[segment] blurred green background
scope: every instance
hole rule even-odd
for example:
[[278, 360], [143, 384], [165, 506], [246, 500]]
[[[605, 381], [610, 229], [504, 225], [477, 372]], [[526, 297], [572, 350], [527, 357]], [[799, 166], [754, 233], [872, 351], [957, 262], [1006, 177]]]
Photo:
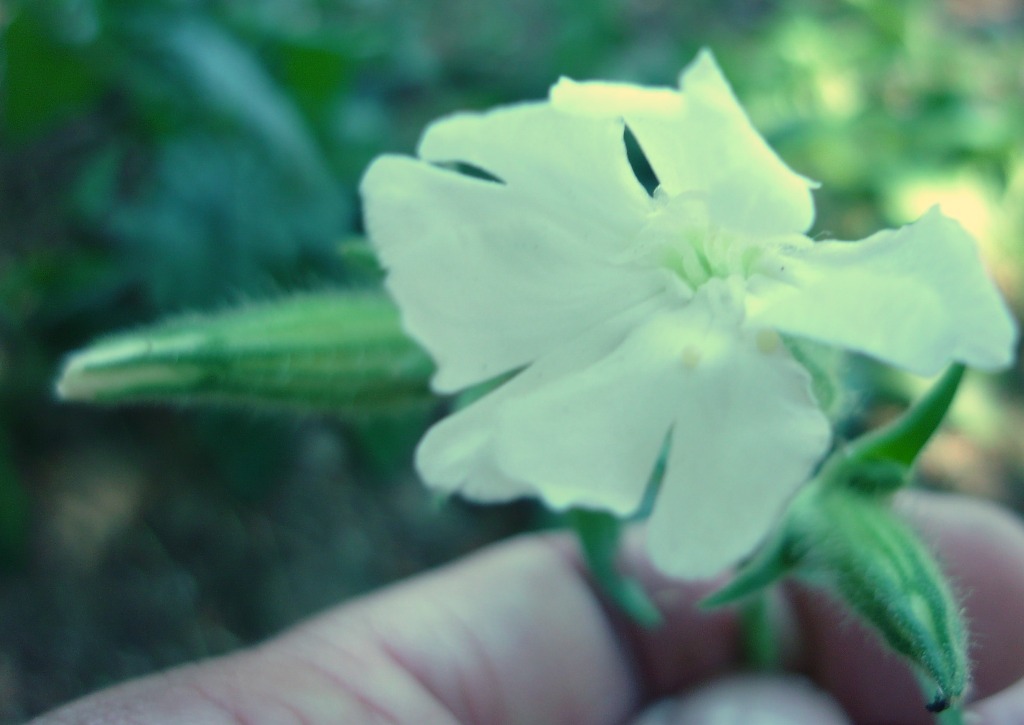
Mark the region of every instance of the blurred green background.
[[[543, 521], [530, 504], [484, 509], [431, 499], [408, 468], [412, 446], [439, 406], [348, 418], [140, 407], [105, 409], [55, 403], [51, 389], [61, 358], [96, 336], [186, 310], [213, 310], [296, 291], [365, 284], [366, 273], [345, 254], [360, 232], [356, 185], [368, 161], [383, 151], [411, 152], [424, 124], [448, 112], [543, 96], [558, 75], [669, 84], [702, 45], [712, 47], [756, 124], [794, 168], [823, 182], [815, 234], [851, 239], [910, 221], [936, 202], [978, 236], [988, 263], [1019, 316], [1024, 303], [1024, 7], [1018, 0], [692, 0], [219, 0], [37, 0], [0, 4], [0, 722], [15, 722], [105, 684], [264, 638], [306, 614]], [[1019, 368], [997, 378], [973, 375], [954, 413], [953, 426], [930, 448], [922, 466], [925, 482], [1024, 505], [1024, 388]], [[914, 393], [917, 384], [862, 364], [851, 367], [857, 426], [884, 416]]]

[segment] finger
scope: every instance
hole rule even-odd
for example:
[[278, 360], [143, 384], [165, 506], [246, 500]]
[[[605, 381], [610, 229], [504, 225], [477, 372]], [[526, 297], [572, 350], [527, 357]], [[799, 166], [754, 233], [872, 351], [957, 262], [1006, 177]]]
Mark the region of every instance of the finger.
[[1024, 681], [1019, 681], [1010, 687], [989, 697], [976, 702], [968, 708], [968, 712], [971, 717], [968, 721], [973, 725], [1017, 725], [1024, 722]]
[[[401, 655], [402, 663], [467, 722], [496, 722], [511, 712], [528, 721], [556, 721], [571, 712], [574, 722], [617, 721], [633, 704], [685, 689], [732, 671], [741, 665], [740, 636], [733, 611], [701, 612], [694, 604], [709, 591], [710, 585], [685, 585], [658, 576], [642, 557], [631, 564], [665, 617], [665, 625], [654, 632], [632, 626], [622, 615], [596, 604], [574, 547], [560, 537], [546, 549], [532, 549], [533, 542], [521, 542], [502, 555], [519, 561], [530, 578], [487, 556], [437, 578], [437, 602], [445, 602], [446, 615], [437, 617], [429, 605], [413, 615], [408, 614], [409, 589], [363, 603], [386, 645]], [[1017, 679], [1018, 621], [1004, 610], [999, 617], [986, 609], [997, 588], [1024, 587], [1024, 547], [1019, 523], [992, 506], [960, 498], [911, 494], [905, 498], [904, 509], [935, 543], [954, 576], [971, 593], [967, 601], [970, 616], [981, 611], [986, 629], [974, 628], [976, 638], [986, 639], [988, 632], [1006, 633], [1008, 637], [978, 660], [978, 688], [983, 694]], [[820, 595], [803, 592], [789, 643], [813, 676], [827, 688], [836, 688], [849, 712], [859, 720], [905, 712], [902, 722], [931, 722], [922, 694], [902, 660], [887, 652], [876, 636], [858, 627], [844, 608]], [[438, 652], [447, 651], [458, 659], [467, 644], [452, 635], [451, 613], [483, 654], [463, 667], [453, 667], [452, 656], [438, 669]], [[518, 646], [486, 646], [497, 627], [497, 641]], [[493, 674], [485, 680], [473, 673], [488, 672]], [[478, 571], [479, 582], [465, 572]], [[516, 606], [496, 606], [496, 599]], [[408, 623], [396, 630], [393, 621]], [[424, 632], [436, 632], [433, 642]]]
[[[898, 506], [933, 546], [962, 601], [969, 632], [974, 677], [971, 698], [983, 698], [1001, 690], [1024, 675], [1024, 619], [1019, 616], [1019, 603], [1024, 600], [1024, 532], [1019, 521], [1005, 510], [988, 503], [959, 496], [909, 492], [899, 500]], [[923, 709], [924, 698], [908, 666], [894, 655], [887, 653], [875, 635], [853, 619], [843, 607], [816, 591], [794, 588], [793, 601], [802, 630], [806, 672], [823, 687], [832, 693], [857, 722], [933, 723], [933, 717]]]
[[662, 700], [649, 708], [634, 721], [632, 725], [780, 725], [848, 725], [850, 722], [839, 706], [828, 695], [814, 687], [804, 679], [791, 676], [764, 676], [740, 675], [721, 679], [703, 686], [689, 694]]
[[1024, 528], [1019, 517], [1007, 510], [981, 500], [939, 495], [920, 495], [904, 502], [903, 508], [918, 524], [926, 538], [937, 548], [964, 606], [971, 643], [970, 658], [974, 666], [972, 697], [979, 699], [1000, 691], [1024, 675], [1024, 619], [1021, 615], [1021, 606], [1024, 601]]
[[[144, 706], [146, 723], [273, 721], [273, 712], [304, 722], [362, 721], [382, 716], [402, 722], [616, 722], [646, 698], [685, 688], [734, 668], [738, 662], [737, 625], [731, 612], [698, 613], [692, 605], [707, 589], [669, 582], [627, 556], [666, 615], [666, 625], [654, 633], [635, 628], [616, 614], [609, 616], [592, 592], [566, 537], [522, 539], [484, 552], [461, 563], [388, 590], [310, 622], [256, 650], [119, 688], [67, 709], [55, 723], [109, 722], [101, 714]], [[798, 598], [808, 636], [808, 671], [843, 694], [843, 703], [856, 714], [866, 691], [869, 703], [917, 703], [915, 685], [892, 678], [891, 669], [903, 673], [902, 665], [884, 655], [874, 639], [843, 623], [836, 610], [807, 597]], [[988, 592], [981, 562], [1003, 549], [1006, 561], [992, 570], [1020, 583], [1021, 571], [1002, 571], [1021, 557], [1020, 532], [992, 509], [960, 501], [957, 511], [975, 510], [966, 522], [925, 505], [919, 514], [928, 531], [940, 531], [939, 547], [964, 547], [975, 553], [964, 562], [949, 551], [951, 567], [974, 592]], [[1005, 680], [1005, 673], [983, 667], [979, 679], [992, 688]]]
[[310, 621], [254, 650], [154, 677], [96, 695], [39, 721], [40, 725], [121, 722], [174, 723], [301, 722], [497, 723], [508, 722], [620, 723], [637, 702], [629, 658], [607, 624], [603, 609], [564, 552], [569, 549], [537, 536], [498, 546], [430, 575], [419, 577]]

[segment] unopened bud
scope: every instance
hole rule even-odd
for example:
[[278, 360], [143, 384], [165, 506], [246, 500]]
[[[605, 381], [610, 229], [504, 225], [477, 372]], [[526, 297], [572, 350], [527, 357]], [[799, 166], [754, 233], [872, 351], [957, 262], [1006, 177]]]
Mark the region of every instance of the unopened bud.
[[800, 563], [794, 572], [835, 591], [871, 625], [894, 651], [900, 653], [935, 684], [935, 696], [927, 707], [936, 712], [960, 701], [969, 680], [967, 642], [960, 607], [934, 557], [907, 524], [900, 520], [883, 500], [840, 488], [816, 486], [794, 510], [796, 515], [790, 519], [790, 540], [802, 542]]
[[359, 413], [429, 401], [428, 379], [433, 367], [425, 353], [403, 333], [396, 308], [382, 295], [336, 293], [300, 296], [210, 315], [188, 317], [103, 339], [69, 357], [55, 388], [63, 399], [108, 403], [151, 401], [267, 405]]

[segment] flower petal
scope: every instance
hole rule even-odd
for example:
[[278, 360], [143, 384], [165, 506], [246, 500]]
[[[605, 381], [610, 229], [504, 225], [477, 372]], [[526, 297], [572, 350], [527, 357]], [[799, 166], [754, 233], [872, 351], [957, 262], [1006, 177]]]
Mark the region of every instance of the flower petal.
[[671, 194], [706, 191], [713, 218], [719, 223], [745, 232], [766, 234], [802, 232], [809, 228], [815, 215], [810, 190], [814, 183], [790, 170], [758, 134], [738, 102], [710, 52], [704, 50], [680, 75], [680, 92], [667, 88], [647, 89], [625, 84], [592, 82], [578, 83], [564, 78], [551, 90], [551, 102], [558, 109], [598, 117], [622, 117], [639, 142], [664, 189]]
[[534, 392], [508, 402], [499, 413], [495, 440], [497, 461], [501, 470], [511, 477], [531, 481], [550, 508], [563, 509], [574, 506], [601, 509], [621, 516], [630, 514], [638, 507], [678, 406], [685, 404], [679, 393], [684, 367], [681, 356], [690, 320], [685, 310], [665, 310], [644, 320], [619, 347], [590, 366]]
[[[526, 495], [538, 495], [538, 488], [501, 470], [495, 458], [495, 441], [498, 419], [508, 405], [548, 387], [558, 387], [566, 377], [586, 369], [616, 348], [639, 321], [648, 317], [660, 302], [649, 302], [612, 318], [571, 340], [537, 361], [498, 388], [474, 403], [439, 422], [429, 430], [417, 449], [416, 466], [423, 479], [432, 487], [447, 492], [457, 492], [477, 501], [503, 501]], [[552, 441], [545, 441], [543, 445], [550, 446]]]
[[700, 360], [677, 393], [686, 404], [679, 406], [673, 424], [668, 462], [648, 529], [648, 545], [653, 563], [666, 574], [688, 578], [713, 576], [750, 553], [769, 531], [795, 490], [805, 482], [830, 443], [830, 425], [810, 392], [810, 376], [770, 331], [746, 330], [739, 335], [722, 329], [710, 333], [701, 347]]
[[366, 173], [361, 186], [367, 230], [388, 272], [387, 285], [402, 310], [405, 328], [430, 351], [439, 367], [432, 384], [439, 392], [456, 390], [526, 365], [582, 331], [662, 291], [667, 272], [614, 265], [585, 247], [574, 208], [558, 212], [503, 184], [475, 179], [409, 158], [387, 156], [379, 158]]
[[754, 322], [788, 333], [864, 353], [921, 375], [933, 375], [955, 360], [988, 371], [1010, 365], [1016, 342], [1016, 324], [994, 284], [986, 274], [973, 238], [957, 223], [934, 208], [917, 222], [897, 230], [880, 232], [860, 242], [820, 242], [790, 253], [784, 264], [788, 284], [760, 284], [752, 290], [747, 311]]
[[480, 168], [499, 178], [522, 197], [529, 197], [534, 204], [573, 218], [580, 241], [596, 251], [613, 254], [622, 249], [641, 224], [650, 206], [650, 198], [636, 178], [626, 157], [623, 122], [616, 118], [587, 118], [559, 111], [549, 103], [527, 103], [499, 108], [485, 113], [461, 113], [435, 122], [425, 131], [418, 150], [420, 157], [433, 162], [463, 162]]

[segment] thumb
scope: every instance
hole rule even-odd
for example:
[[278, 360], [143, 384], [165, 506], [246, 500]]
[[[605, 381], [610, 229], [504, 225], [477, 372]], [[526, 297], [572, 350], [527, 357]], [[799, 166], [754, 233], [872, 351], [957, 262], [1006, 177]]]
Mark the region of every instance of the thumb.
[[715, 681], [686, 694], [662, 700], [646, 710], [634, 721], [633, 725], [848, 725], [850, 721], [833, 699], [801, 677], [785, 675], [738, 675]]

